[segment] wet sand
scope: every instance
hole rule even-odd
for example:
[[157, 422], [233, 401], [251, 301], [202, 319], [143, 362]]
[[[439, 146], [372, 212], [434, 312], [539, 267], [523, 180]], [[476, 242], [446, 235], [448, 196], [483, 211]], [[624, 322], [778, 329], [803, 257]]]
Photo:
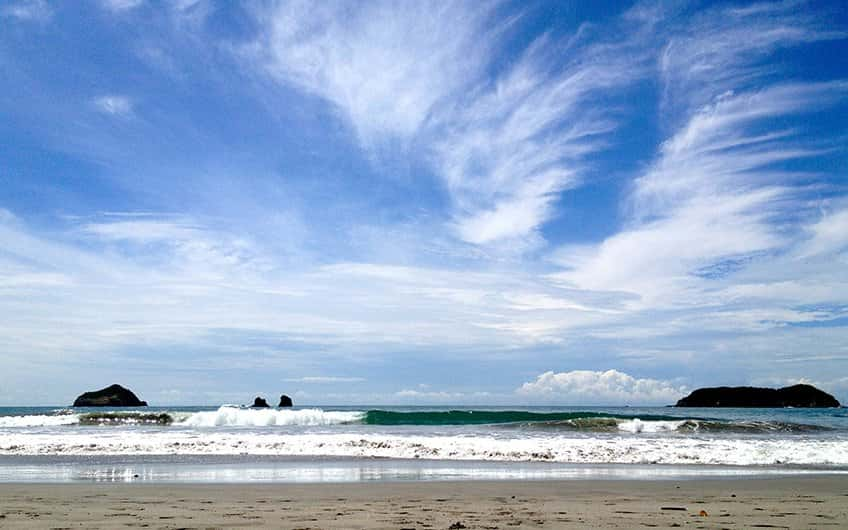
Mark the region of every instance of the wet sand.
[[298, 485], [280, 484], [257, 485], [99, 484], [0, 484], [0, 528], [220, 528], [243, 527], [301, 529], [394, 529], [629, 528], [848, 528], [848, 476], [819, 476], [791, 478], [683, 481], [603, 480], [544, 481], [363, 483]]

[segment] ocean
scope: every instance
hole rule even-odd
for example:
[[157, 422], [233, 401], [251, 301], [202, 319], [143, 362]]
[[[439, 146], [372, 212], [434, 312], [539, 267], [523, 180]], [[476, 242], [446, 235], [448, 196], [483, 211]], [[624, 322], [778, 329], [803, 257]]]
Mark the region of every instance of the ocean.
[[57, 482], [90, 481], [129, 482], [329, 482], [413, 480], [615, 478], [678, 479], [782, 474], [827, 473], [848, 474], [848, 409], [726, 409], [607, 407], [299, 407], [291, 409], [254, 409], [227, 405], [212, 407], [148, 407], [141, 409], [74, 409], [54, 407], [0, 408], [0, 482]]

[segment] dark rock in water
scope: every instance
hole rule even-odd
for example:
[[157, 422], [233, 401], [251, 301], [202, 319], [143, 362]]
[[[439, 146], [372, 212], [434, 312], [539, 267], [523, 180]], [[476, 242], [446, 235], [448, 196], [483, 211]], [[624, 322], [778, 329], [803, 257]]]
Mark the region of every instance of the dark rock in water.
[[774, 408], [792, 407], [801, 408], [819, 408], [840, 407], [839, 403], [833, 396], [810, 385], [800, 384], [778, 389], [750, 387], [717, 387], [697, 389], [688, 396], [677, 402], [676, 407], [751, 407]]
[[269, 405], [265, 399], [261, 397], [256, 397], [252, 406], [252, 407], [257, 408], [269, 408]]
[[147, 406], [147, 402], [139, 400], [137, 396], [131, 391], [117, 384], [114, 384], [110, 386], [100, 390], [84, 393], [75, 399], [73, 407], [131, 407]]
[[292, 407], [293, 403], [290, 397], [286, 395], [281, 395], [280, 400], [278, 407]]

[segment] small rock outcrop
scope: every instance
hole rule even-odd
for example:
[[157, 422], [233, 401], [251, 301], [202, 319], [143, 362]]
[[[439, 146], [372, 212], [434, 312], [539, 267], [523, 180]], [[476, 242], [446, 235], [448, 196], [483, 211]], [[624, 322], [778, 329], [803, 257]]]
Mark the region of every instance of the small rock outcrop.
[[269, 405], [266, 400], [262, 397], [256, 397], [252, 406], [254, 408], [269, 408]]
[[147, 402], [139, 400], [137, 396], [132, 391], [117, 384], [114, 384], [110, 386], [96, 391], [86, 392], [76, 398], [73, 404], [74, 407], [134, 407], [147, 406]]
[[282, 408], [285, 407], [292, 407], [293, 405], [292, 399], [289, 396], [285, 395], [281, 395], [280, 400], [278, 407]]
[[717, 387], [697, 389], [688, 396], [677, 402], [676, 407], [739, 407], [783, 408], [787, 407], [804, 408], [820, 408], [839, 407], [840, 403], [831, 395], [810, 385], [800, 384], [777, 389], [752, 387]]

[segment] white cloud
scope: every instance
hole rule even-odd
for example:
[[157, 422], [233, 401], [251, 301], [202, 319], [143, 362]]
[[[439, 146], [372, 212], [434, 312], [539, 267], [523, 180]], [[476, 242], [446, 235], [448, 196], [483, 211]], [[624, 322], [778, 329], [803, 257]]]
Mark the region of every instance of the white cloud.
[[3, 274], [0, 278], [0, 289], [14, 287], [58, 287], [70, 285], [71, 281], [67, 276], [57, 273], [15, 273], [9, 270], [3, 270]]
[[489, 42], [480, 34], [486, 18], [486, 9], [470, 9], [470, 3], [421, 2], [401, 3], [382, 1], [362, 3], [350, 3], [293, 1], [283, 3], [261, 16], [267, 24], [266, 40], [262, 43], [268, 56], [266, 66], [275, 77], [331, 101], [351, 122], [366, 147], [380, 142], [382, 134], [406, 139], [415, 134], [439, 101], [464, 87], [484, 65], [483, 58]]
[[0, 15], [25, 20], [43, 22], [51, 18], [53, 13], [52, 9], [46, 0], [19, 0], [10, 2], [0, 9]]
[[[626, 292], [640, 296], [631, 308], [661, 307], [715, 303], [716, 299], [703, 292], [713, 287], [709, 281], [790, 247], [794, 240], [784, 221], [803, 207], [801, 187], [796, 186], [799, 175], [773, 168], [779, 163], [818, 156], [822, 150], [804, 145], [798, 132], [785, 126], [800, 114], [827, 108], [848, 93], [848, 85], [843, 81], [769, 84], [762, 78], [769, 72], [758, 65], [763, 56], [779, 48], [831, 36], [809, 28], [810, 20], [776, 15], [770, 11], [768, 16], [751, 21], [744, 13], [716, 11], [697, 19], [684, 35], [682, 31], [665, 50], [661, 66], [667, 96], [677, 101], [676, 109], [665, 110], [671, 124], [680, 124], [675, 133], [663, 143], [656, 160], [633, 184], [627, 200], [625, 228], [598, 244], [558, 249], [554, 259], [568, 269], [553, 277], [579, 288]], [[694, 31], [707, 26], [709, 31]]]
[[485, 403], [489, 402], [492, 395], [488, 392], [459, 392], [437, 391], [429, 391], [409, 389], [405, 389], [394, 393], [393, 397], [405, 401], [412, 401], [416, 403], [424, 403], [429, 402], [433, 403], [454, 404], [458, 405], [461, 404]]
[[111, 115], [127, 117], [133, 113], [133, 103], [131, 99], [125, 96], [115, 95], [105, 95], [94, 98], [93, 103], [99, 111]]
[[575, 371], [555, 373], [551, 371], [541, 374], [533, 381], [525, 383], [516, 390], [516, 394], [529, 398], [555, 402], [563, 404], [604, 404], [608, 405], [673, 404], [688, 392], [685, 386], [677, 385], [669, 381], [650, 379], [638, 379], [616, 370], [599, 371], [575, 370]]
[[312, 383], [322, 384], [327, 383], [345, 383], [364, 382], [365, 378], [357, 377], [331, 376], [306, 376], [298, 378], [288, 378], [283, 380], [289, 382]]
[[[4, 253], [0, 255], [0, 272], [7, 279], [0, 302], [0, 314], [15, 315], [0, 322], [0, 346], [12, 352], [28, 341], [43, 353], [67, 351], [90, 352], [138, 343], [198, 342], [208, 349], [221, 347], [203, 337], [220, 332], [270, 334], [324, 349], [355, 344], [363, 356], [392, 344], [406, 350], [437, 346], [473, 345], [489, 352], [526, 342], [525, 330], [506, 326], [535, 318], [529, 306], [534, 291], [546, 292], [552, 288], [517, 271], [496, 274], [445, 269], [354, 263], [291, 268], [281, 264], [255, 241], [183, 216], [112, 215], [85, 222], [70, 220], [71, 228], [52, 237], [37, 236], [13, 218], [0, 224]], [[573, 313], [586, 313], [564, 307], [547, 317], [560, 322], [555, 329], [585, 321], [585, 317], [563, 318]], [[523, 304], [521, 317], [513, 318], [512, 302], [500, 296], [505, 285]], [[278, 348], [269, 347], [277, 355], [287, 355]], [[57, 320], [55, 314], [68, 315]]]
[[639, 68], [639, 57], [630, 56], [627, 63], [613, 49], [598, 54], [594, 49], [564, 49], [561, 43], [540, 37], [515, 64], [491, 84], [470, 93], [468, 100], [443, 111], [444, 130], [436, 144], [436, 164], [454, 201], [455, 228], [460, 238], [471, 243], [514, 246], [523, 239], [532, 243], [537, 230], [555, 214], [553, 204], [562, 192], [579, 184], [588, 155], [596, 153], [605, 146], [602, 138], [616, 127], [600, 107], [589, 105], [591, 99], [623, 89], [634, 79]]
[[79, 228], [83, 234], [92, 236], [105, 245], [116, 244], [133, 245], [126, 253], [138, 252], [142, 247], [147, 247], [142, 253], [149, 259], [158, 260], [162, 266], [178, 266], [206, 280], [220, 277], [229, 273], [251, 271], [256, 272], [269, 269], [270, 265], [267, 259], [260, 256], [260, 251], [253, 242], [248, 239], [212, 231], [187, 218], [172, 217], [161, 219], [140, 216], [139, 220], [101, 221], [84, 224]]
[[[665, 85], [664, 102], [672, 107], [693, 109], [709, 104], [714, 97], [729, 90], [748, 89], [757, 85], [763, 76], [774, 73], [773, 66], [761, 60], [775, 51], [813, 41], [846, 37], [844, 33], [829, 30], [826, 25], [818, 21], [812, 11], [807, 11], [794, 2], [765, 2], [744, 8], [720, 7], [700, 13], [674, 31], [664, 48], [659, 60], [660, 74]], [[665, 108], [666, 112], [671, 112], [673, 108]]]
[[462, 397], [463, 393], [452, 393], [443, 391], [437, 392], [427, 392], [411, 389], [405, 389], [395, 393], [395, 396], [405, 398], [411, 397], [416, 398], [425, 397], [445, 400], [450, 399], [454, 399], [458, 397]]
[[260, 16], [268, 32], [258, 44], [260, 56], [266, 55], [263, 66], [279, 79], [332, 102], [352, 124], [366, 151], [391, 140], [412, 141], [421, 153], [430, 153], [430, 161], [450, 194], [453, 205], [451, 225], [459, 239], [478, 245], [497, 245], [502, 249], [528, 249], [538, 242], [537, 230], [555, 214], [553, 204], [563, 191], [578, 184], [587, 156], [605, 146], [601, 139], [615, 127], [601, 107], [589, 107], [586, 101], [628, 86], [640, 68], [641, 56], [620, 53], [630, 42], [599, 46], [577, 45], [582, 30], [570, 41], [541, 37], [493, 80], [486, 78], [499, 42], [512, 22], [492, 23], [490, 10], [478, 3], [385, 2], [350, 4], [288, 2]]
[[819, 255], [843, 252], [848, 250], [848, 206], [841, 207], [824, 213], [819, 220], [807, 226], [806, 231], [809, 235], [808, 239], [802, 243], [798, 251], [798, 259], [804, 259]]
[[176, 10], [181, 11], [191, 10], [205, 3], [208, 0], [176, 0], [173, 5]]
[[17, 217], [13, 213], [8, 210], [4, 208], [0, 208], [0, 224], [7, 224], [5, 223], [11, 224], [17, 221]]
[[[436, 350], [452, 356], [513, 356], [516, 350], [554, 344], [562, 351], [579, 340], [636, 337], [653, 341], [656, 337], [689, 333], [691, 329], [765, 331], [783, 322], [808, 322], [833, 318], [832, 311], [793, 311], [771, 301], [757, 310], [743, 307], [668, 315], [660, 319], [629, 310], [618, 294], [567, 289], [519, 269], [492, 271], [355, 263], [290, 268], [279, 263], [254, 241], [185, 217], [126, 216], [110, 214], [107, 218], [78, 224], [59, 240], [35, 236], [13, 218], [0, 226], [5, 253], [0, 256], [0, 274], [7, 280], [1, 284], [0, 313], [8, 315], [0, 325], [0, 347], [13, 352], [27, 343], [47, 356], [59, 351], [94, 352], [142, 343], [149, 345], [183, 343], [214, 350], [262, 351], [274, 358], [287, 358], [286, 346], [224, 344], [214, 338], [218, 333], [267, 335], [329, 353], [356, 347], [358, 356], [385, 355], [386, 351]], [[834, 290], [832, 280], [828, 289], [784, 285], [787, 300], [826, 301], [843, 298], [846, 289]], [[758, 296], [753, 283], [748, 290], [726, 291], [724, 299], [764, 297], [773, 301], [779, 292], [767, 282]]]
[[183, 222], [167, 220], [155, 219], [151, 220], [100, 222], [86, 224], [81, 228], [85, 232], [108, 240], [123, 241], [151, 242], [160, 241], [176, 241], [198, 235], [199, 231], [197, 227], [188, 222]]
[[143, 4], [145, 0], [100, 0], [101, 7], [114, 12], [121, 12], [131, 10], [136, 8]]

